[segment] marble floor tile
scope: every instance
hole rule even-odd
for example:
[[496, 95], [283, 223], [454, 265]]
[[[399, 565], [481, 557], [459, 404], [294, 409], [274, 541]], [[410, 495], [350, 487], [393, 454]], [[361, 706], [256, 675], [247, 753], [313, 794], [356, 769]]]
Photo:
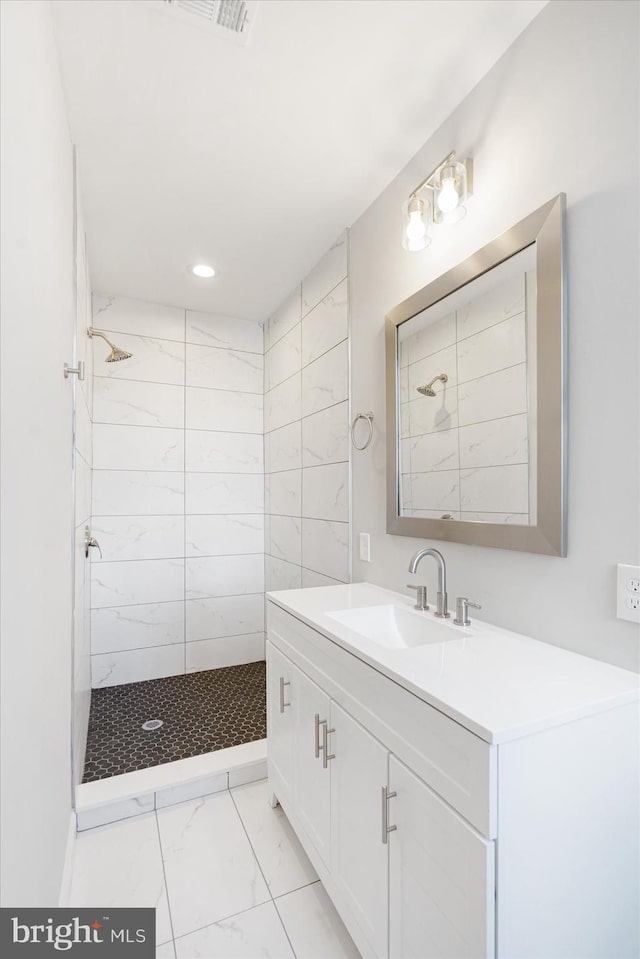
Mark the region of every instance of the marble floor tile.
[[156, 959], [175, 959], [176, 954], [173, 940], [170, 941], [156, 947]]
[[272, 902], [268, 902], [240, 914], [198, 930], [176, 941], [177, 959], [259, 959], [295, 959], [277, 911]]
[[269, 893], [230, 794], [226, 792], [159, 810], [157, 814], [175, 937], [186, 935], [202, 927], [256, 906], [268, 900]]
[[317, 875], [280, 806], [273, 809], [269, 803], [270, 792], [268, 782], [264, 780], [233, 789], [232, 797], [246, 830], [271, 894], [274, 898], [316, 881]]
[[276, 900], [276, 905], [297, 959], [360, 959], [360, 954], [330, 900], [320, 881], [290, 893]]
[[156, 907], [156, 940], [159, 945], [172, 939], [172, 933], [158, 832], [155, 813], [151, 812], [134, 818], [88, 830], [79, 834], [76, 840], [73, 878], [69, 902], [74, 907]]

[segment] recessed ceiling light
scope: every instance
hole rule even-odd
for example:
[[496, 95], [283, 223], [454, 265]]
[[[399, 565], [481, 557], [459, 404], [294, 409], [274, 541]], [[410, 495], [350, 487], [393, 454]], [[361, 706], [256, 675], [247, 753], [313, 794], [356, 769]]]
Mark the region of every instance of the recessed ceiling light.
[[211, 278], [215, 276], [215, 269], [207, 264], [197, 264], [191, 267], [192, 273], [201, 278]]

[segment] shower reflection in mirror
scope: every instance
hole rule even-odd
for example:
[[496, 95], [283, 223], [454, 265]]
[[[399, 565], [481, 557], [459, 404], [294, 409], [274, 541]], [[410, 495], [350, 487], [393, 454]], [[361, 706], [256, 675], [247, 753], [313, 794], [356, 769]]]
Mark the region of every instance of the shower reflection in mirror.
[[536, 412], [536, 260], [535, 243], [398, 326], [400, 451], [399, 516], [447, 518], [479, 522], [536, 525]]

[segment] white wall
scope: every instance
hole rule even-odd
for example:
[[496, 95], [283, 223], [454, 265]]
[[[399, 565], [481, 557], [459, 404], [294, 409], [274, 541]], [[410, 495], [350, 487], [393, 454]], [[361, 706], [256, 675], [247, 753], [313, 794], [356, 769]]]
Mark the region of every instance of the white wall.
[[256, 661], [264, 657], [263, 330], [260, 324], [118, 297], [93, 296], [94, 325], [133, 357], [107, 365], [108, 344], [94, 337], [93, 533], [102, 547], [102, 559], [92, 550], [92, 683], [98, 687]]
[[2, 174], [2, 424], [2, 611], [2, 698], [2, 898], [4, 906], [50, 906], [58, 904], [70, 818], [72, 778], [70, 740], [72, 687], [72, 379], [63, 379], [63, 363], [72, 359], [74, 304], [72, 156], [48, 3], [7, 0], [1, 4]]
[[[579, 3], [569, 0], [553, 0], [386, 190], [351, 228], [352, 394], [354, 412], [371, 409], [377, 414], [374, 449], [353, 456], [353, 535], [372, 533], [372, 563], [361, 563], [354, 549], [354, 578], [404, 589], [409, 557], [419, 542], [385, 533], [384, 316], [389, 309], [516, 223], [558, 192], [567, 192], [567, 264], [569, 315], [569, 508], [568, 557], [557, 558], [445, 543], [451, 597], [464, 594], [483, 604], [482, 618], [630, 669], [640, 669], [640, 639], [636, 625], [615, 619], [615, 563], [639, 563], [638, 368], [638, 4], [624, 0]], [[432, 246], [420, 254], [407, 254], [400, 245], [400, 206], [418, 181], [451, 149], [474, 158], [475, 190], [466, 219], [448, 229], [436, 228]], [[423, 566], [420, 575], [433, 584], [434, 571]]]
[[265, 326], [265, 503], [267, 514], [266, 556], [266, 588], [271, 590], [319, 586], [349, 581], [349, 373], [348, 234], [344, 233], [269, 319]]

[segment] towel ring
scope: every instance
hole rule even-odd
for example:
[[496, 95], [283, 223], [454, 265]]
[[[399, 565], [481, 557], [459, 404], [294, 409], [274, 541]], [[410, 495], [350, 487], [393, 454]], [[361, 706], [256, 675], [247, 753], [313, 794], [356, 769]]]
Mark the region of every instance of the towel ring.
[[[373, 436], [373, 417], [374, 415], [372, 411], [365, 413], [357, 413], [353, 421], [351, 428], [351, 440], [354, 449], [360, 451], [366, 450], [371, 444]], [[359, 420], [366, 420], [368, 427], [368, 435], [363, 445], [357, 445], [355, 438], [355, 429]]]

